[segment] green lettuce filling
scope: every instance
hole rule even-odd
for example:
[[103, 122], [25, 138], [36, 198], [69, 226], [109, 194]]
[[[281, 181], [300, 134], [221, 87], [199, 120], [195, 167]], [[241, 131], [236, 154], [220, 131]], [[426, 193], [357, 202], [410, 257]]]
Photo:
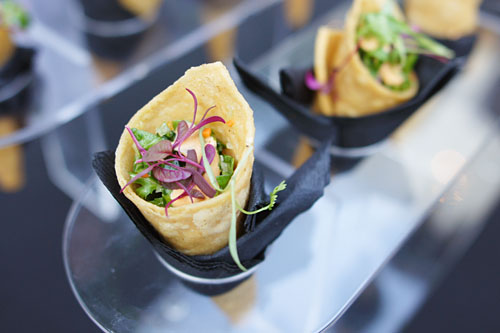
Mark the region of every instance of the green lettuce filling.
[[[388, 0], [386, 5], [381, 12], [375, 13], [364, 13], [360, 17], [356, 32], [356, 40], [359, 46], [359, 53], [361, 60], [373, 77], [380, 79], [380, 70], [383, 64], [387, 63], [400, 66], [400, 74], [404, 78], [403, 83], [396, 85], [391, 85], [387, 84], [381, 80], [384, 85], [393, 90], [398, 91], [404, 91], [411, 87], [411, 74], [418, 59], [418, 54], [423, 54], [448, 59], [452, 58], [455, 54], [451, 50], [422, 34], [411, 29], [406, 22], [399, 20], [392, 14], [394, 3]], [[377, 47], [363, 47], [363, 40], [377, 40]]]

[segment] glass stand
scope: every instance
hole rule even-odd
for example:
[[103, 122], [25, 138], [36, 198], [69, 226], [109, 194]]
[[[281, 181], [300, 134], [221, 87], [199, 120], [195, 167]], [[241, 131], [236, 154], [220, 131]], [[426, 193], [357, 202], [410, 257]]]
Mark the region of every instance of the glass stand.
[[335, 278], [337, 265], [331, 254], [337, 252], [338, 225], [333, 223], [337, 218], [335, 199], [329, 192], [309, 211], [296, 219], [270, 248], [265, 261], [251, 278], [227, 294], [211, 298], [197, 294], [184, 286], [158, 260], [145, 240], [125, 214], [121, 213], [115, 221], [107, 222], [97, 217], [83, 205], [100, 185], [94, 177], [89, 184], [85, 195], [73, 205], [66, 223], [63, 248], [65, 268], [73, 290], [83, 308], [96, 324], [107, 332], [162, 332], [166, 330], [175, 332], [224, 331], [254, 332], [259, 331], [316, 331], [327, 325], [335, 316], [338, 300], [333, 295], [338, 286], [330, 281]]

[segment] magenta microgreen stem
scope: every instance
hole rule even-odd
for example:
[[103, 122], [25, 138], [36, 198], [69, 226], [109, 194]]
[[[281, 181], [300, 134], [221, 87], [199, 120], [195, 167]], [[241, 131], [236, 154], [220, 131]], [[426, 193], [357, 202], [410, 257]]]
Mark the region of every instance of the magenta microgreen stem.
[[196, 118], [197, 113], [198, 103], [196, 96], [190, 89], [186, 88], [185, 88], [192, 97], [194, 101], [194, 109], [193, 120], [191, 125], [190, 128], [194, 125]]
[[187, 195], [189, 196], [191, 203], [194, 203], [193, 198], [190, 192], [181, 182], [175, 182], [178, 186], [182, 188]]
[[127, 183], [120, 191], [121, 194], [127, 186], [128, 186], [146, 174], [147, 174], [156, 167], [163, 163], [159, 162], [149, 166], [149, 167], [140, 172]]
[[133, 133], [133, 131], [126, 125], [125, 127], [131, 136], [141, 155], [144, 155], [146, 153], [146, 149], [145, 149], [142, 147]]

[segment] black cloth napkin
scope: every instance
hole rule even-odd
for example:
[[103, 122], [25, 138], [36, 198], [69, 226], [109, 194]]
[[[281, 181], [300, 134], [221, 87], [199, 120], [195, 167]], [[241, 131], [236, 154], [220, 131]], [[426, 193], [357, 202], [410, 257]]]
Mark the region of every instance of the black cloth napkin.
[[27, 100], [26, 92], [29, 88], [34, 79], [33, 66], [33, 60], [36, 52], [34, 49], [25, 47], [17, 47], [14, 53], [4, 66], [0, 67], [0, 112], [14, 111], [17, 112], [18, 110]]
[[[272, 211], [265, 211], [255, 215], [247, 216], [244, 225], [246, 232], [237, 240], [238, 252], [242, 264], [248, 269], [261, 262], [265, 259], [265, 250], [281, 233], [296, 216], [310, 208], [323, 194], [324, 187], [330, 183], [330, 156], [328, 150], [329, 142], [321, 146], [313, 156], [305, 163], [287, 180], [287, 189], [278, 193], [278, 200]], [[198, 256], [188, 256], [174, 249], [167, 243], [144, 217], [133, 203], [127, 199], [124, 195], [119, 193], [120, 189], [115, 172], [114, 163], [115, 157], [113, 151], [107, 151], [94, 154], [93, 167], [100, 179], [140, 231], [148, 240], [159, 255], [171, 265], [183, 272], [192, 275], [205, 278], [219, 278], [231, 276], [241, 272], [232, 259], [227, 246], [214, 254]], [[264, 180], [262, 171], [254, 164], [249, 201], [246, 210], [253, 210], [268, 204], [269, 196], [264, 190]]]
[[420, 57], [415, 69], [419, 79], [420, 88], [416, 96], [409, 101], [380, 113], [355, 118], [334, 116], [330, 117], [317, 114], [312, 109], [313, 94], [306, 86], [304, 82], [305, 73], [311, 68], [285, 68], [280, 71], [280, 80], [282, 92], [275, 91], [265, 80], [251, 70], [248, 66], [238, 59], [234, 59], [234, 64], [244, 84], [252, 91], [274, 106], [298, 131], [315, 140], [323, 141], [333, 137], [333, 144], [340, 147], [350, 148], [367, 146], [378, 142], [386, 138], [403, 122], [430, 98], [440, 90], [460, 69], [465, 61], [465, 57], [459, 57], [445, 63], [426, 57]]

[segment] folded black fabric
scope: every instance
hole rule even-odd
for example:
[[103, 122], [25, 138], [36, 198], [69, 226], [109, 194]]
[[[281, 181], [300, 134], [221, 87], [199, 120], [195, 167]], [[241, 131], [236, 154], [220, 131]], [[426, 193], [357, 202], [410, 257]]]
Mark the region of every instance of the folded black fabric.
[[125, 9], [119, 2], [118, 0], [80, 0], [85, 15], [95, 20], [108, 21], [118, 21], [127, 19], [135, 17], [134, 14]]
[[0, 88], [7, 84], [17, 76], [26, 72], [32, 70], [33, 60], [35, 50], [31, 48], [21, 47], [17, 47], [14, 53], [4, 66], [0, 67]]
[[305, 73], [311, 68], [285, 68], [280, 71], [280, 80], [282, 92], [275, 91], [265, 80], [251, 70], [248, 66], [238, 59], [234, 59], [234, 64], [244, 84], [252, 91], [274, 106], [298, 131], [315, 140], [323, 141], [333, 137], [333, 144], [340, 147], [350, 148], [367, 146], [378, 142], [388, 137], [392, 132], [450, 80], [464, 64], [465, 58], [459, 57], [445, 63], [426, 57], [420, 57], [415, 69], [419, 79], [420, 88], [416, 96], [409, 101], [380, 113], [355, 118], [334, 116], [328, 117], [314, 113], [311, 106], [313, 95], [306, 86], [304, 82]]
[[26, 93], [34, 79], [33, 66], [33, 61], [35, 53], [35, 50], [31, 48], [21, 47], [17, 47], [14, 53], [4, 66], [0, 67], [0, 112], [5, 112], [12, 111], [19, 112], [20, 107], [27, 102]]
[[[313, 203], [323, 195], [324, 187], [330, 182], [330, 157], [328, 151], [329, 143], [326, 143], [300, 168], [287, 180], [287, 189], [279, 193], [276, 205], [272, 211], [265, 211], [255, 215], [247, 216], [244, 224], [246, 231], [237, 241], [238, 251], [241, 262], [246, 268], [250, 268], [264, 260], [266, 248], [277, 238], [288, 224], [298, 215], [311, 207]], [[159, 234], [144, 217], [134, 204], [121, 194], [114, 167], [114, 152], [108, 151], [94, 154], [93, 167], [100, 179], [140, 231], [149, 241], [159, 255], [171, 265], [185, 273], [199, 277], [208, 278], [219, 278], [231, 276], [241, 272], [232, 259], [227, 246], [219, 251], [212, 255], [190, 256], [181, 253], [170, 246]], [[268, 204], [269, 196], [264, 191], [264, 180], [262, 172], [255, 164], [252, 177], [249, 202], [246, 209], [253, 210]]]

